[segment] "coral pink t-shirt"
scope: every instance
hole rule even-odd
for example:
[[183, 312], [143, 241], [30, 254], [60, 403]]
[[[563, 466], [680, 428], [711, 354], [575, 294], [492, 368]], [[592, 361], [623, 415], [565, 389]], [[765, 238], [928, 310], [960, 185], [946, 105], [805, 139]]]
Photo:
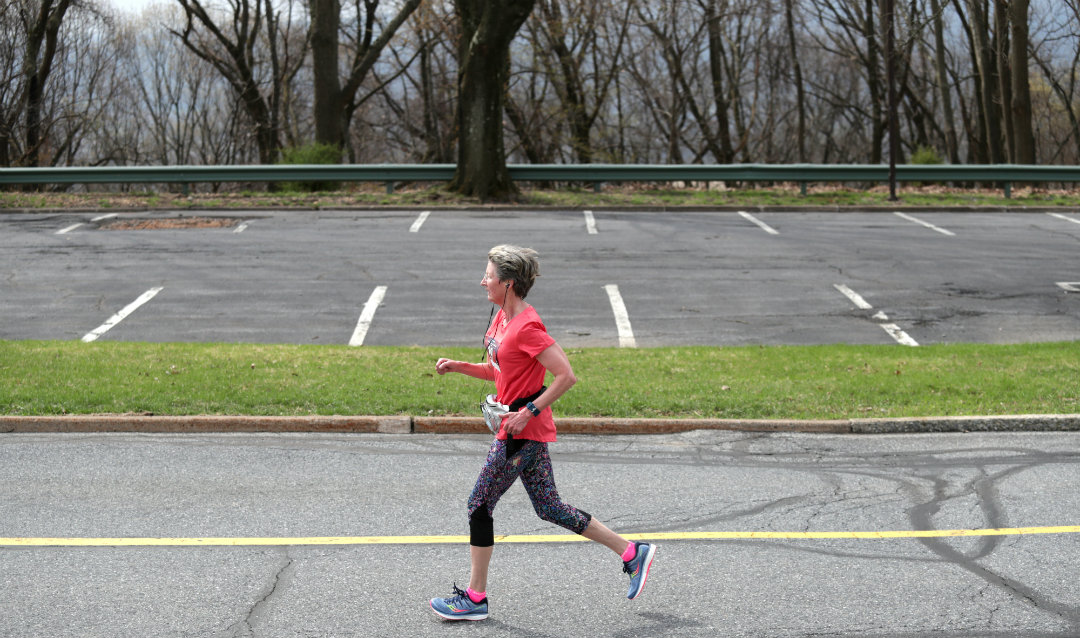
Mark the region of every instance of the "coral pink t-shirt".
[[[494, 365], [497, 397], [500, 402], [508, 405], [516, 399], [533, 395], [543, 387], [546, 369], [535, 357], [555, 343], [534, 308], [530, 306], [504, 326], [505, 313], [500, 309], [485, 335], [489, 361]], [[547, 407], [538, 416], [531, 418], [526, 427], [514, 438], [548, 442], [555, 442], [556, 430], [551, 409]], [[503, 440], [507, 438], [504, 430], [500, 429], [497, 438]]]

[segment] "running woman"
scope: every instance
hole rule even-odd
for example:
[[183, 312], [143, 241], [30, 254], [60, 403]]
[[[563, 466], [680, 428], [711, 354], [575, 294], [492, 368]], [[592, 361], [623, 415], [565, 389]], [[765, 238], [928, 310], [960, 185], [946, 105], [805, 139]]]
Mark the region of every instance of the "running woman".
[[[500, 307], [485, 335], [486, 362], [471, 363], [439, 358], [435, 368], [440, 375], [452, 372], [495, 382], [498, 401], [510, 407], [492, 444], [468, 502], [471, 560], [470, 584], [464, 592], [455, 585], [451, 597], [431, 599], [430, 606], [437, 615], [448, 620], [482, 620], [488, 617], [487, 578], [494, 542], [492, 514], [499, 499], [519, 477], [539, 517], [606, 546], [620, 556], [631, 579], [626, 598], [634, 599], [642, 593], [657, 549], [655, 544], [628, 541], [587, 513], [561, 501], [554, 482], [548, 444], [557, 440], [551, 405], [577, 382], [567, 356], [557, 342], [550, 336], [535, 309], [525, 299], [539, 273], [538, 254], [532, 249], [502, 244], [491, 249], [481, 286], [486, 289], [488, 301]], [[550, 387], [542, 386], [548, 370], [554, 375]]]

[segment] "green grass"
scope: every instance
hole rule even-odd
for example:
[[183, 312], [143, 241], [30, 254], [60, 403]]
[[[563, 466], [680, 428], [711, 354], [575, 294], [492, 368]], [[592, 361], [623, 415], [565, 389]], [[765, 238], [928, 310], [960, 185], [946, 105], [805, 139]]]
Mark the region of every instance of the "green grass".
[[[664, 184], [635, 184], [631, 185], [606, 185], [598, 194], [590, 188], [572, 187], [549, 189], [523, 188], [518, 204], [524, 207], [546, 206], [564, 208], [638, 207], [659, 208], [736, 206], [818, 206], [850, 208], [924, 206], [940, 207], [963, 206], [1080, 208], [1080, 191], [1015, 188], [1012, 198], [1006, 199], [1000, 189], [967, 189], [905, 185], [899, 188], [899, 202], [889, 203], [887, 189], [880, 185], [870, 190], [816, 185], [803, 197], [795, 185], [709, 190], [700, 187], [678, 188]], [[295, 208], [302, 209], [365, 207], [371, 206], [432, 207], [474, 206], [480, 202], [450, 192], [440, 185], [411, 185], [386, 195], [383, 184], [348, 184], [344, 190], [318, 193], [258, 192], [197, 193], [190, 195], [155, 192], [105, 193], [42, 193], [0, 192], [0, 209], [161, 209], [176, 210], [216, 208], [223, 209]]]
[[[597, 348], [567, 351], [580, 382], [556, 404], [558, 416], [813, 419], [970, 415], [1077, 413], [1080, 397], [1080, 341], [1013, 345], [866, 346], [682, 347], [629, 350]], [[266, 345], [29, 341], [0, 341], [0, 414], [27, 415], [150, 413], [161, 415], [476, 415], [478, 403], [493, 385], [458, 375], [437, 376], [433, 363], [440, 356], [476, 361], [478, 349]]]

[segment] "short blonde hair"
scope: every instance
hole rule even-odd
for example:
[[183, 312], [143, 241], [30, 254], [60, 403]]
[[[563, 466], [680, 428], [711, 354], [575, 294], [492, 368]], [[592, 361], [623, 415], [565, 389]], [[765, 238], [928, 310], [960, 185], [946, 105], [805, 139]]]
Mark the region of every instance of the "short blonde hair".
[[501, 280], [512, 280], [515, 293], [522, 299], [526, 297], [536, 278], [540, 276], [539, 269], [538, 253], [533, 249], [504, 244], [493, 247], [488, 254], [488, 259], [495, 267], [497, 277]]

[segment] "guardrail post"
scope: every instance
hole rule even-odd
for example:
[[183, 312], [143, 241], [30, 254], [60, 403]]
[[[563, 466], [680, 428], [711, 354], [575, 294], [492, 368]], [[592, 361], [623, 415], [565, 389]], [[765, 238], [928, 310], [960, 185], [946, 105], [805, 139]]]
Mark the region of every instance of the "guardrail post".
[[395, 186], [395, 182], [391, 181], [385, 181], [386, 194], [389, 195], [393, 194]]
[[181, 191], [183, 196], [190, 196], [190, 184], [185, 182], [186, 183], [182, 183], [181, 187]]
[[1011, 182], [1007, 180], [1004, 184], [1004, 196], [1007, 200], [1011, 198]]
[[800, 185], [800, 194], [803, 198], [807, 196], [807, 182], [801, 180]]
[[593, 189], [594, 193], [600, 193], [602, 190], [603, 182], [595, 181], [593, 183]]

